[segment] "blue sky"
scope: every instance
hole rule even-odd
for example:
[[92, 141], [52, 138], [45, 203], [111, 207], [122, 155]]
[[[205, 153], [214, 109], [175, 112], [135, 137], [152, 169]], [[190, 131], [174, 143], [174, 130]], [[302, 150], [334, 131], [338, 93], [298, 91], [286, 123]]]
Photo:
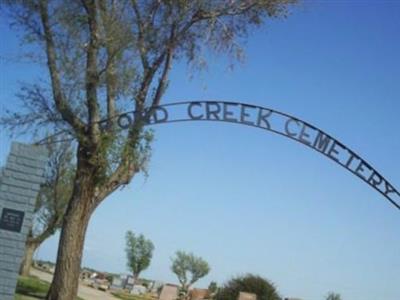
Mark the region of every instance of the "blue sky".
[[[221, 283], [234, 275], [250, 272], [262, 275], [274, 282], [283, 296], [300, 297], [306, 300], [320, 300], [331, 290], [341, 293], [344, 300], [400, 300], [400, 212], [362, 181], [318, 153], [288, 139], [264, 131], [236, 125], [216, 123], [185, 123], [156, 126], [156, 138], [148, 179], [138, 176], [129, 187], [115, 193], [98, 208], [91, 219], [86, 240], [83, 265], [114, 272], [125, 272], [124, 235], [127, 230], [143, 233], [154, 242], [156, 248], [151, 266], [142, 276], [166, 281], [177, 282], [170, 270], [170, 259], [176, 250], [190, 251], [205, 258], [210, 264], [212, 272], [197, 284], [206, 287], [211, 279]], [[193, 74], [182, 64], [176, 64], [171, 75], [170, 87], [164, 98], [166, 102], [205, 99], [232, 100], [257, 104], [292, 114], [325, 130], [361, 155], [399, 189], [400, 185], [400, 117], [400, 39], [400, 3], [396, 1], [329, 1], [323, 2], [305, 2], [294, 10], [288, 19], [271, 21], [251, 35], [245, 47], [247, 58], [244, 64], [239, 64], [231, 71], [226, 60], [217, 56], [211, 56], [208, 70]], [[40, 73], [34, 66], [3, 60], [18, 53], [18, 43], [14, 35], [3, 22], [0, 29], [2, 40], [0, 44], [1, 65], [0, 86], [1, 109], [14, 106], [18, 80], [30, 80]], [[55, 260], [57, 241], [55, 236], [40, 248], [36, 257]], [[0, 161], [4, 161], [11, 142], [1, 130]]]

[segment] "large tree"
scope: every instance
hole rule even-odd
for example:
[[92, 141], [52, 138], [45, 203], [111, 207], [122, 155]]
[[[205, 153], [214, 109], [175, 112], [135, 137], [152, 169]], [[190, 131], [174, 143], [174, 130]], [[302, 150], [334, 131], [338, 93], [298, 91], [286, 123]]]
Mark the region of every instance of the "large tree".
[[125, 249], [127, 257], [127, 265], [129, 269], [132, 273], [135, 281], [139, 278], [140, 273], [149, 267], [152, 257], [154, 249], [154, 246], [151, 240], [145, 238], [143, 234], [137, 236], [131, 231], [127, 231], [126, 236], [126, 249]]
[[20, 274], [24, 276], [28, 276], [32, 264], [33, 256], [36, 250], [43, 242], [57, 231], [61, 227], [63, 218], [67, 204], [72, 192], [73, 181], [75, 168], [72, 152], [68, 144], [62, 143], [53, 143], [50, 141], [47, 145], [49, 157], [45, 174], [45, 181], [41, 186], [36, 201], [33, 217], [33, 225], [28, 234], [24, 258], [21, 264]]
[[[43, 78], [23, 87], [19, 96], [23, 102], [22, 109], [3, 117], [1, 123], [11, 128], [27, 128], [40, 134], [44, 131], [64, 131], [76, 144], [77, 169], [74, 184], [61, 231], [55, 274], [47, 298], [53, 300], [73, 300], [77, 293], [78, 279], [86, 230], [92, 213], [105, 198], [121, 186], [128, 184], [137, 173], [144, 170], [149, 157], [151, 135], [143, 129], [143, 118], [137, 118], [126, 131], [118, 130], [116, 115], [124, 109], [136, 110], [138, 116], [145, 114], [147, 108], [158, 105], [168, 84], [169, 72], [173, 63], [182, 60], [196, 63], [205, 51], [212, 50], [235, 56], [242, 54], [240, 46], [251, 28], [261, 25], [266, 19], [285, 16], [289, 5], [297, 0], [68, 0], [2, 0], [1, 5], [9, 16], [14, 27], [22, 33], [22, 41], [35, 44], [26, 48], [33, 51], [29, 57], [44, 67]], [[107, 126], [103, 126], [99, 121], [108, 117]]]
[[178, 278], [180, 284], [179, 299], [186, 300], [189, 296], [189, 291], [192, 285], [200, 279], [208, 274], [210, 270], [209, 264], [203, 259], [192, 254], [181, 251], [177, 251], [174, 258], [172, 260], [172, 264], [171, 269]]

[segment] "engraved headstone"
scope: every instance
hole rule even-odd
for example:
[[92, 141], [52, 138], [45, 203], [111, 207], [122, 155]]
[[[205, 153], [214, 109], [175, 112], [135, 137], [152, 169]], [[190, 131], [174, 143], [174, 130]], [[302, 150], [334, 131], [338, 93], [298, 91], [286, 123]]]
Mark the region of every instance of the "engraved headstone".
[[160, 300], [176, 300], [178, 296], [178, 287], [173, 285], [169, 285], [167, 284], [163, 286], [159, 299]]
[[40, 186], [44, 179], [43, 174], [47, 162], [46, 149], [42, 147], [17, 143], [13, 143], [7, 160], [5, 165], [0, 172], [0, 300], [13, 300], [20, 265], [24, 254], [26, 238], [29, 230], [32, 224], [32, 216], [36, 199]]
[[194, 288], [190, 291], [190, 299], [193, 300], [198, 300], [209, 299], [209, 293], [208, 289], [204, 289]]
[[238, 298], [238, 300], [257, 300], [257, 295], [252, 293], [240, 292]]

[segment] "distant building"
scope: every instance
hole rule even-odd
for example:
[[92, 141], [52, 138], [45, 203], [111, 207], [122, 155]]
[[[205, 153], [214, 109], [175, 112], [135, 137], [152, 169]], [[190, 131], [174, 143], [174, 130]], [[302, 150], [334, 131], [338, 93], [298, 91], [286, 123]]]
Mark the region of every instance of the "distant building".
[[161, 290], [164, 284], [162, 281], [153, 281], [152, 285], [150, 286], [149, 287], [149, 291], [152, 293], [159, 293]]
[[133, 289], [135, 282], [133, 281], [135, 281], [132, 275], [128, 275], [122, 274], [118, 276], [113, 276], [113, 278], [111, 286], [112, 289], [125, 289], [130, 291]]
[[47, 261], [39, 261], [41, 260], [37, 261], [37, 267], [44, 271], [51, 273], [54, 273], [55, 269], [55, 264], [51, 262]]
[[80, 280], [87, 280], [91, 278], [93, 274], [94, 273], [89, 270], [85, 269], [83, 269], [80, 274]]
[[118, 276], [114, 276], [112, 281], [111, 288], [114, 289], [123, 289], [125, 288], [126, 280], [126, 276], [122, 275]]

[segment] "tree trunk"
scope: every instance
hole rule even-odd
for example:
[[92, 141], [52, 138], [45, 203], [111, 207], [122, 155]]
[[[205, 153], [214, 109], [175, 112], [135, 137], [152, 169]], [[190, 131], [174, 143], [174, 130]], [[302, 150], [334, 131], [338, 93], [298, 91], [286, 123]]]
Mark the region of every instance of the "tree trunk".
[[38, 243], [35, 243], [27, 241], [26, 246], [25, 252], [23, 260], [21, 264], [20, 271], [20, 275], [23, 276], [29, 276], [30, 270], [32, 265], [34, 252], [35, 252], [39, 245]]
[[137, 283], [139, 278], [139, 274], [132, 274], [133, 278], [133, 285], [134, 287]]
[[87, 227], [92, 213], [97, 205], [94, 195], [94, 185], [95, 187], [94, 173], [88, 165], [84, 164], [80, 166], [78, 161], [78, 167], [73, 194], [64, 217], [58, 250], [56, 267], [51, 287], [46, 298], [48, 300], [75, 300], [78, 288], [81, 263], [83, 249]]

